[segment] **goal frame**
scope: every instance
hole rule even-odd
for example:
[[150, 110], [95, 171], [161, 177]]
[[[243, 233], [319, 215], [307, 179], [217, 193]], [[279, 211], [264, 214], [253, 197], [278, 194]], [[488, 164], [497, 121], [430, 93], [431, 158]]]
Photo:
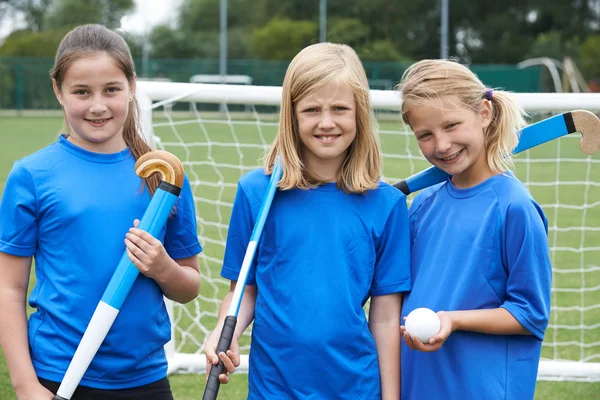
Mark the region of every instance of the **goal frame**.
[[[153, 110], [177, 102], [273, 106], [279, 106], [282, 92], [282, 87], [243, 85], [162, 82], [138, 80], [135, 93], [141, 108], [140, 120], [142, 133], [153, 148], [156, 144], [153, 133], [152, 120]], [[546, 112], [559, 113], [579, 109], [600, 112], [600, 93], [514, 93], [517, 101], [525, 110], [532, 112]], [[541, 359], [538, 373], [538, 380], [600, 381], [600, 362], [561, 361]], [[201, 350], [191, 354], [177, 353], [174, 338], [164, 346], [169, 364], [168, 373], [183, 372], [205, 373], [205, 357]], [[378, 110], [399, 111], [401, 106], [401, 97], [397, 91], [387, 90], [371, 90], [372, 107]], [[242, 354], [242, 362], [236, 372], [248, 372], [248, 354]], [[167, 308], [172, 318], [173, 312], [173, 303], [166, 299]]]

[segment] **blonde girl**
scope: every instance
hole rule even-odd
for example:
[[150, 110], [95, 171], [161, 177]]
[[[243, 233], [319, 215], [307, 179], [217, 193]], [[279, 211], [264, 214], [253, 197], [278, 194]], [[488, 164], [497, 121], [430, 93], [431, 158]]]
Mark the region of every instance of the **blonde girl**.
[[[217, 364], [216, 345], [252, 230], [276, 156], [282, 157], [284, 171], [267, 220], [254, 264], [250, 272], [232, 348], [228, 353], [219, 355], [229, 373], [240, 363], [236, 339], [253, 320], [248, 399], [399, 399], [400, 314], [402, 293], [410, 288], [407, 209], [405, 196], [381, 180], [381, 155], [370, 105], [368, 82], [360, 60], [350, 46], [322, 43], [306, 47], [292, 61], [284, 78], [279, 132], [265, 160], [264, 167], [253, 171], [241, 178], [233, 208], [222, 272], [224, 278], [231, 280], [231, 292], [224, 298], [217, 327], [205, 345], [208, 364]], [[362, 307], [370, 297], [371, 302], [368, 322]], [[223, 373], [220, 381], [227, 382], [227, 376]]]

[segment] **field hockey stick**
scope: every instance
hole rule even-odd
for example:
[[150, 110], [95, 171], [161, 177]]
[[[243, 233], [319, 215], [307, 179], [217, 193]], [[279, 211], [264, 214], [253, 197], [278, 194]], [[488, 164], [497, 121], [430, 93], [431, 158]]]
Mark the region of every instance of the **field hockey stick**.
[[[557, 138], [576, 132], [582, 133], [580, 148], [585, 154], [592, 155], [600, 148], [600, 120], [594, 113], [584, 110], [575, 110], [551, 117], [525, 127], [520, 131], [519, 142], [512, 154], [516, 154]], [[392, 185], [407, 195], [444, 181], [450, 176], [438, 167], [432, 166]]]
[[[216, 351], [217, 356], [222, 352], [226, 352], [230, 347], [237, 323], [237, 318], [247, 280], [249, 270], [254, 258], [256, 249], [259, 241], [280, 179], [283, 171], [281, 160], [278, 157], [269, 181], [245, 254], [225, 321], [221, 332]], [[203, 396], [203, 400], [216, 400], [220, 386], [219, 376], [224, 372], [224, 363], [219, 359], [218, 365], [212, 365]]]
[[[54, 400], [69, 400], [73, 394], [116, 318], [139, 273], [125, 251], [105, 290], [103, 295], [96, 308], [71, 361], [58, 390]], [[147, 232], [156, 237], [164, 226], [180, 193], [184, 178], [184, 171], [181, 163], [173, 154], [159, 150], [146, 153], [138, 159], [135, 165], [135, 173], [144, 179], [155, 173], [160, 173], [161, 180], [137, 228]]]

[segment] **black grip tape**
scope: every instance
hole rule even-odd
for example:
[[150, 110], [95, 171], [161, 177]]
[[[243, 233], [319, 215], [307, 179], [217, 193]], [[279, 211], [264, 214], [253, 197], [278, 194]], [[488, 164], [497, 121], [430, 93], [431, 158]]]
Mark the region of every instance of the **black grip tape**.
[[393, 186], [401, 191], [407, 196], [411, 193], [407, 183], [405, 179], [403, 179], [398, 182], [394, 183]]
[[577, 131], [575, 125], [571, 112], [567, 112], [563, 114], [563, 116], [564, 120], [567, 131], [569, 134]]
[[[220, 358], [218, 364], [211, 367], [211, 369], [203, 396], [203, 400], [216, 400], [220, 386], [219, 376], [224, 372], [224, 366]], [[217, 347], [216, 354], [218, 355], [222, 352], [226, 352], [229, 350], [235, 329], [237, 322], [237, 317], [233, 316], [227, 316], [224, 322], [224, 324]]]

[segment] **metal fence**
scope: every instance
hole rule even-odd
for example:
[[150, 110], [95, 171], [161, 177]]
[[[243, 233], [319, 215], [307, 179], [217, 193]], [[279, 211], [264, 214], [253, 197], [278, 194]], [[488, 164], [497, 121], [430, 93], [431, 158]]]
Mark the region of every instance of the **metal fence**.
[[[0, 109], [37, 110], [58, 109], [58, 104], [53, 93], [49, 73], [54, 61], [50, 58], [23, 57], [13, 58], [0, 57]], [[485, 84], [491, 87], [499, 87], [516, 92], [543, 92], [543, 78], [539, 67], [520, 69], [513, 65], [472, 65], [471, 68]], [[219, 75], [219, 61], [215, 59], [156, 59], [149, 61], [147, 68], [148, 76], [142, 78], [180, 82], [190, 82], [193, 76], [202, 75]], [[289, 61], [255, 60], [228, 60], [227, 75], [237, 75], [249, 77], [253, 85], [281, 86]], [[372, 89], [391, 89], [397, 83], [408, 64], [392, 62], [363, 62]], [[140, 72], [141, 60], [136, 60]]]

